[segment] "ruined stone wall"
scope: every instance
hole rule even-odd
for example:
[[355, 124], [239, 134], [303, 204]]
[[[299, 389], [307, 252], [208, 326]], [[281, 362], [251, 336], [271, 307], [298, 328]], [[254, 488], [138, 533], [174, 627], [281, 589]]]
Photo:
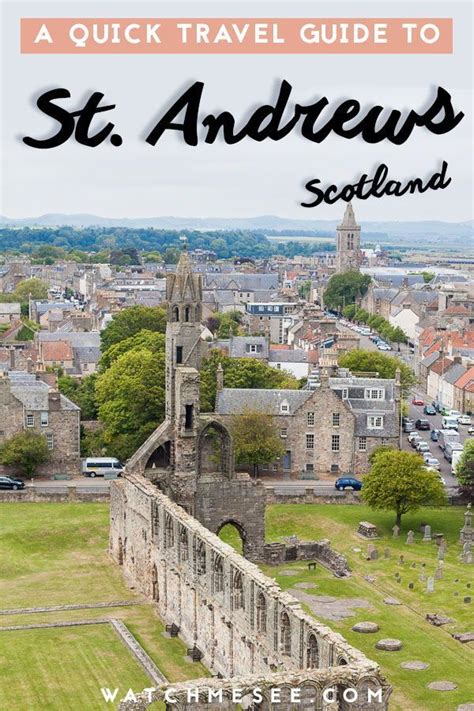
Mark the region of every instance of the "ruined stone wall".
[[196, 648], [202, 652], [204, 664], [214, 672], [226, 677], [253, 674], [267, 675], [275, 672], [330, 667], [342, 664], [368, 666], [378, 673], [378, 667], [346, 642], [344, 638], [305, 613], [297, 601], [261, 572], [258, 567], [243, 558], [148, 482], [140, 477], [129, 476], [126, 480], [111, 482], [111, 513], [110, 548], [113, 558], [122, 565], [126, 580], [144, 595], [155, 601], [158, 614], [167, 625], [174, 625], [189, 648]]

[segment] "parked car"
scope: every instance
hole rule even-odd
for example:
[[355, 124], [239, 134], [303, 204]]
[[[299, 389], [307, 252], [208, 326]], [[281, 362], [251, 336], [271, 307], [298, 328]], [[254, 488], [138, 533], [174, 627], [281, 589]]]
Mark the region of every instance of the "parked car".
[[430, 437], [432, 441], [436, 442], [439, 440], [439, 436], [440, 430], [436, 429], [433, 429], [430, 434]]
[[112, 457], [89, 457], [84, 460], [82, 470], [84, 476], [93, 478], [97, 476], [113, 475], [120, 477], [124, 469], [124, 465], [117, 459]]
[[444, 457], [448, 462], [452, 462], [453, 452], [457, 451], [462, 452], [463, 450], [463, 445], [458, 442], [448, 442], [445, 447], [444, 452]]
[[379, 342], [377, 345], [377, 348], [382, 351], [390, 351], [393, 349], [388, 344]]
[[458, 430], [458, 421], [457, 417], [449, 415], [445, 416], [443, 416], [442, 421], [442, 427], [443, 429], [447, 429]]
[[425, 405], [423, 411], [424, 414], [426, 415], [433, 416], [437, 414], [436, 411], [435, 407], [434, 407], [431, 405]]
[[448, 414], [451, 417], [457, 418], [459, 420], [460, 417], [462, 417], [462, 413], [454, 409], [451, 409]]
[[426, 465], [434, 469], [439, 471], [440, 467], [440, 463], [438, 459], [430, 455], [432, 454], [428, 452], [424, 454], [424, 460]]
[[402, 428], [403, 432], [408, 433], [414, 432], [415, 430], [415, 424], [412, 422], [407, 422], [402, 424]]
[[362, 482], [354, 478], [350, 477], [339, 477], [335, 483], [335, 487], [338, 491], [342, 491], [348, 488], [350, 488], [357, 491], [361, 490], [362, 486]]
[[421, 441], [417, 443], [416, 448], [417, 451], [422, 454], [427, 453], [431, 452], [430, 451], [428, 443], [423, 440], [421, 440]]
[[470, 426], [471, 424], [471, 420], [470, 416], [466, 415], [461, 415], [458, 419], [458, 424]]
[[410, 443], [414, 440], [412, 439], [421, 439], [420, 435], [415, 431], [412, 431], [408, 436], [408, 440]]
[[428, 430], [428, 432], [431, 428], [430, 423], [426, 420], [422, 419], [418, 419], [417, 421], [416, 419], [415, 425], [416, 429], [421, 430]]
[[416, 449], [418, 445], [422, 440], [420, 436], [419, 435], [411, 440], [410, 439], [410, 443], [412, 447], [412, 448]]
[[12, 490], [16, 491], [25, 488], [25, 484], [23, 480], [15, 478], [8, 476], [0, 476], [0, 489], [5, 490]]
[[416, 406], [422, 406], [424, 405], [424, 401], [421, 397], [417, 396], [413, 396], [412, 400], [412, 404]]
[[467, 431], [468, 434], [470, 435], [474, 435], [474, 426], [470, 426]]

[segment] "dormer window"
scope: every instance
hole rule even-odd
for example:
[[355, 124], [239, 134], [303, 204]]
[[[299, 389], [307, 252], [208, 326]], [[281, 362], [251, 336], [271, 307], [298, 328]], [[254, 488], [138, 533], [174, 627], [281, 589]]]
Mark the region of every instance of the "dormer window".
[[385, 389], [383, 388], [366, 388], [365, 391], [365, 399], [376, 400], [381, 400], [385, 399]]
[[280, 412], [283, 413], [289, 413], [290, 411], [290, 407], [288, 401], [284, 400], [280, 405]]

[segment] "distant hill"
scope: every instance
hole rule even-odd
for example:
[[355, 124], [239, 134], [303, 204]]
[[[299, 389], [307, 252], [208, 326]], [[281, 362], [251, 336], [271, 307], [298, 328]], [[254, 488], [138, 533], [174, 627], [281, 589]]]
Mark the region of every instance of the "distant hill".
[[[213, 217], [203, 218], [166, 216], [143, 218], [111, 218], [88, 214], [47, 214], [36, 217], [18, 219], [0, 216], [0, 227], [57, 227], [66, 225], [79, 228], [92, 226], [111, 227], [205, 230], [250, 230], [254, 229], [265, 230], [293, 230], [312, 231], [334, 235], [339, 220], [311, 220], [284, 218], [272, 215], [239, 218], [235, 217], [223, 218]], [[474, 221], [457, 222], [429, 221], [364, 221], [362, 227], [365, 234], [373, 234], [374, 238], [383, 237], [400, 241], [411, 240], [415, 237], [433, 242], [447, 240], [464, 242], [474, 237]]]

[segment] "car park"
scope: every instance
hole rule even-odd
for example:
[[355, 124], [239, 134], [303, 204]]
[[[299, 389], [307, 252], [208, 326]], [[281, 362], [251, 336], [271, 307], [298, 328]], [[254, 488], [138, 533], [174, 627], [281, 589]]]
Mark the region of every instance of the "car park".
[[424, 405], [424, 401], [421, 397], [417, 396], [413, 396], [412, 400], [412, 404], [416, 406], [422, 406]]
[[422, 419], [418, 419], [415, 423], [415, 426], [417, 430], [428, 430], [428, 432], [431, 428], [430, 423], [426, 420]]
[[14, 490], [12, 491], [20, 490], [25, 488], [25, 484], [23, 480], [16, 478], [8, 476], [0, 476], [0, 489], [3, 490]]
[[437, 414], [436, 411], [436, 409], [431, 405], [425, 405], [423, 409], [423, 413], [426, 415], [433, 416]]
[[352, 477], [339, 477], [335, 483], [335, 487], [338, 491], [342, 491], [349, 488], [357, 491], [362, 489], [362, 482]]

